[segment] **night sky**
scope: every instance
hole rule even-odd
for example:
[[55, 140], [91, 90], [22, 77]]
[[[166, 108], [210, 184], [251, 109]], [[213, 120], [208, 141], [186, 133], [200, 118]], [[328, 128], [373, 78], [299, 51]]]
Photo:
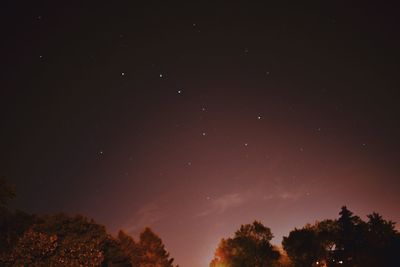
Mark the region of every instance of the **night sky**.
[[258, 219], [273, 230], [275, 245], [294, 228], [319, 219], [336, 218], [343, 204], [361, 217], [376, 210], [388, 219], [400, 222], [400, 122], [399, 9], [387, 1], [293, 1], [225, 2], [172, 4], [167, 1], [108, 1], [103, 3], [82, 1], [6, 1], [1, 3], [0, 158], [0, 174], [17, 186], [17, 196], [12, 206], [33, 213], [82, 213], [105, 225], [112, 234], [122, 229], [135, 236], [147, 225], [163, 238], [166, 248], [182, 267], [207, 267], [220, 238], [231, 236], [240, 225]]

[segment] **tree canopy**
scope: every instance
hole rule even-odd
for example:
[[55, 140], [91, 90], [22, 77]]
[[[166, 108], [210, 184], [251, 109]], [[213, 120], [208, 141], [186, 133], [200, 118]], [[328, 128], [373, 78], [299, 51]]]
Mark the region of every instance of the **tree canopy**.
[[358, 266], [369, 267], [381, 267], [379, 266], [392, 267], [399, 266], [398, 254], [400, 256], [400, 235], [395, 229], [395, 222], [384, 220], [381, 215], [375, 212], [367, 216], [368, 221], [363, 221], [344, 206], [340, 210], [338, 220], [327, 220], [310, 225], [291, 231], [288, 236], [283, 238], [283, 246], [294, 265], [299, 267], [312, 266], [339, 266], [354, 267]]
[[[270, 229], [258, 221], [240, 226], [233, 236], [221, 239], [209, 267], [332, 267], [336, 266], [347, 267], [400, 267], [400, 233], [396, 230], [395, 223], [385, 219], [377, 212], [369, 213], [365, 222], [343, 205], [337, 219], [327, 219], [292, 230], [282, 241], [282, 247], [273, 246], [271, 242], [273, 235]], [[14, 190], [4, 179], [0, 178], [0, 266], [65, 266], [140, 267], [174, 267], [174, 260], [167, 251], [161, 238], [149, 228], [145, 228], [136, 241], [129, 235], [121, 230], [115, 238], [108, 234], [105, 227], [82, 215], [70, 216], [64, 214], [42, 215], [29, 214], [8, 208], [7, 204], [15, 195]]]
[[[23, 228], [17, 233], [12, 225], [21, 218], [6, 221], [1, 229], [1, 236], [9, 237], [7, 242], [3, 241], [0, 253], [0, 266], [106, 266], [157, 267], [173, 267], [173, 260], [169, 255], [164, 246], [161, 239], [148, 227], [141, 233], [139, 242], [135, 242], [133, 238], [121, 231], [115, 239], [105, 231], [105, 227], [81, 215], [71, 217], [64, 214], [42, 216], [28, 216], [22, 217], [26, 220]], [[16, 213], [9, 216], [22, 216]]]
[[210, 267], [218, 267], [222, 266], [237, 267], [261, 267], [268, 266], [279, 259], [280, 254], [278, 250], [273, 247], [270, 242], [273, 236], [270, 229], [259, 222], [256, 221], [251, 224], [242, 225], [238, 231], [236, 231], [233, 238], [222, 239], [215, 253], [215, 256], [210, 265]]

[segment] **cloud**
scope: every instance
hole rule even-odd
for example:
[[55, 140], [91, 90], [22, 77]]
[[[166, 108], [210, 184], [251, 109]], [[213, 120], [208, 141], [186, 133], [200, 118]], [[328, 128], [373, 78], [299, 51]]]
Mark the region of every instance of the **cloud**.
[[210, 200], [211, 203], [208, 209], [204, 210], [204, 211], [199, 213], [196, 217], [202, 217], [213, 213], [220, 214], [232, 208], [238, 207], [240, 206], [248, 200], [243, 194], [235, 193], [230, 193], [221, 196], [217, 198], [213, 199]]
[[128, 221], [128, 222], [124, 228], [124, 230], [130, 233], [139, 231], [146, 227], [150, 227], [157, 223], [158, 222], [165, 217], [165, 213], [163, 211], [159, 206], [157, 201], [153, 201], [148, 203], [138, 210]]
[[216, 198], [211, 198], [209, 201], [208, 207], [204, 210], [196, 215], [195, 217], [201, 217], [213, 214], [221, 214], [231, 209], [239, 207], [249, 202], [276, 201], [280, 203], [295, 201], [297, 201], [308, 194], [305, 187], [299, 187], [294, 189], [290, 189], [279, 186], [273, 186], [269, 191], [263, 187], [255, 187], [248, 189], [244, 192], [240, 193], [228, 193], [220, 196]]
[[264, 194], [261, 198], [265, 201], [275, 200], [288, 201], [295, 201], [306, 195], [307, 193], [302, 192], [302, 190], [293, 190], [291, 191], [279, 189], [275, 189], [275, 192], [274, 192], [270, 194]]

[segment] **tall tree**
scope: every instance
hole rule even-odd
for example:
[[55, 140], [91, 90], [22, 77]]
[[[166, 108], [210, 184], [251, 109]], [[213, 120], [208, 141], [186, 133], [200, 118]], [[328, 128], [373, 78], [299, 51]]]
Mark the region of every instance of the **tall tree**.
[[337, 221], [338, 225], [338, 231], [336, 241], [336, 258], [343, 262], [342, 266], [353, 266], [357, 264], [358, 260], [358, 256], [361, 248], [365, 242], [365, 234], [364, 236], [365, 228], [365, 224], [359, 217], [354, 215], [346, 206], [344, 205], [339, 213], [340, 217]]
[[170, 257], [169, 253], [165, 249], [165, 247], [160, 237], [153, 232], [150, 228], [146, 228], [140, 235], [139, 247], [140, 251], [140, 267], [173, 267], [173, 263], [174, 259]]
[[399, 234], [395, 229], [395, 222], [384, 220], [380, 214], [374, 212], [374, 213], [367, 215], [368, 219], [364, 233], [366, 242], [362, 246], [358, 256], [359, 264], [366, 267], [381, 266], [399, 266], [395, 264], [400, 252], [400, 247], [398, 246]]
[[130, 259], [130, 258], [127, 253], [123, 250], [121, 243], [118, 238], [112, 238], [111, 236], [107, 236], [109, 237], [104, 241], [102, 246], [102, 250], [104, 254], [104, 259], [102, 263], [102, 267], [109, 267], [113, 266], [117, 267], [127, 267], [138, 266], [136, 265], [132, 265]]
[[123, 231], [119, 231], [117, 238], [119, 242], [120, 246], [121, 249], [128, 258], [132, 267], [138, 267], [140, 266], [141, 256], [141, 250], [139, 246], [133, 239], [133, 238], [124, 232]]
[[296, 266], [300, 267], [317, 266], [323, 263], [330, 267], [336, 266], [359, 267], [357, 266], [370, 267], [391, 267], [400, 266], [398, 256], [400, 253], [400, 234], [396, 231], [394, 222], [385, 220], [377, 213], [369, 214], [367, 223], [363, 221], [357, 216], [356, 216], [344, 206], [340, 211], [338, 220], [326, 220], [291, 231], [288, 237], [284, 237], [283, 242], [283, 247]]
[[273, 236], [270, 229], [259, 222], [256, 221], [251, 224], [242, 225], [238, 231], [236, 231], [233, 238], [222, 239], [215, 253], [215, 257], [210, 264], [210, 267], [218, 267], [222, 266], [235, 267], [262, 267], [269, 266], [280, 258], [280, 252], [272, 246], [270, 242]]

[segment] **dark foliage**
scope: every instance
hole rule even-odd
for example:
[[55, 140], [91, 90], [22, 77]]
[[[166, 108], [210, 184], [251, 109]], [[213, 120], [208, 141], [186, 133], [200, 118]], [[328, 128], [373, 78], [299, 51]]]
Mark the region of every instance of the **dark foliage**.
[[216, 251], [215, 256], [210, 265], [210, 267], [228, 266], [231, 267], [259, 267], [270, 266], [280, 258], [280, 252], [269, 243], [273, 236], [270, 229], [266, 227], [256, 220], [253, 224], [242, 225], [238, 231], [237, 230], [233, 238], [222, 239]]
[[148, 267], [152, 266], [163, 267], [173, 267], [173, 260], [165, 249], [161, 239], [148, 227], [141, 233], [139, 242], [135, 242], [132, 237], [120, 231], [116, 239], [107, 233], [105, 227], [81, 215], [71, 217], [64, 214], [46, 215], [32, 215], [19, 211], [14, 211], [7, 208], [8, 201], [14, 197], [14, 192], [12, 187], [8, 185], [4, 179], [0, 179], [0, 266], [83, 266], [126, 267]]
[[368, 267], [394, 267], [399, 266], [398, 254], [400, 256], [400, 234], [396, 231], [394, 222], [384, 220], [378, 213], [373, 213], [367, 216], [368, 222], [363, 221], [344, 206], [339, 213], [339, 218], [334, 221], [327, 221], [319, 222], [313, 225], [308, 225], [301, 229], [296, 229], [290, 232], [289, 236], [284, 238], [282, 244], [295, 266], [301, 267], [312, 266], [332, 266], [355, 267], [359, 266]]
[[141, 233], [139, 242], [135, 242], [131, 237], [121, 231], [116, 239], [107, 233], [104, 226], [98, 224], [80, 215], [72, 217], [62, 214], [39, 216], [32, 216], [19, 212], [11, 213], [6, 217], [2, 217], [1, 234], [0, 266], [115, 266], [148, 267], [152, 266], [167, 267], [173, 267], [173, 261], [165, 249], [161, 239], [148, 228]]
[[[0, 266], [91, 266], [114, 267], [174, 267], [173, 262], [160, 237], [149, 228], [145, 228], [137, 242], [121, 230], [116, 238], [107, 233], [105, 227], [81, 215], [71, 217], [64, 214], [46, 215], [32, 215], [7, 208], [7, 204], [14, 196], [14, 190], [4, 180], [0, 178]], [[309, 267], [313, 266], [374, 267], [400, 267], [400, 233], [396, 230], [394, 222], [385, 220], [381, 215], [375, 212], [367, 216], [368, 221], [363, 221], [344, 206], [339, 213], [338, 220], [325, 220], [291, 231], [288, 236], [283, 238], [282, 244], [285, 251], [280, 251], [270, 243], [273, 236], [271, 230], [258, 221], [241, 226], [232, 238], [222, 239], [216, 251], [210, 267]]]

